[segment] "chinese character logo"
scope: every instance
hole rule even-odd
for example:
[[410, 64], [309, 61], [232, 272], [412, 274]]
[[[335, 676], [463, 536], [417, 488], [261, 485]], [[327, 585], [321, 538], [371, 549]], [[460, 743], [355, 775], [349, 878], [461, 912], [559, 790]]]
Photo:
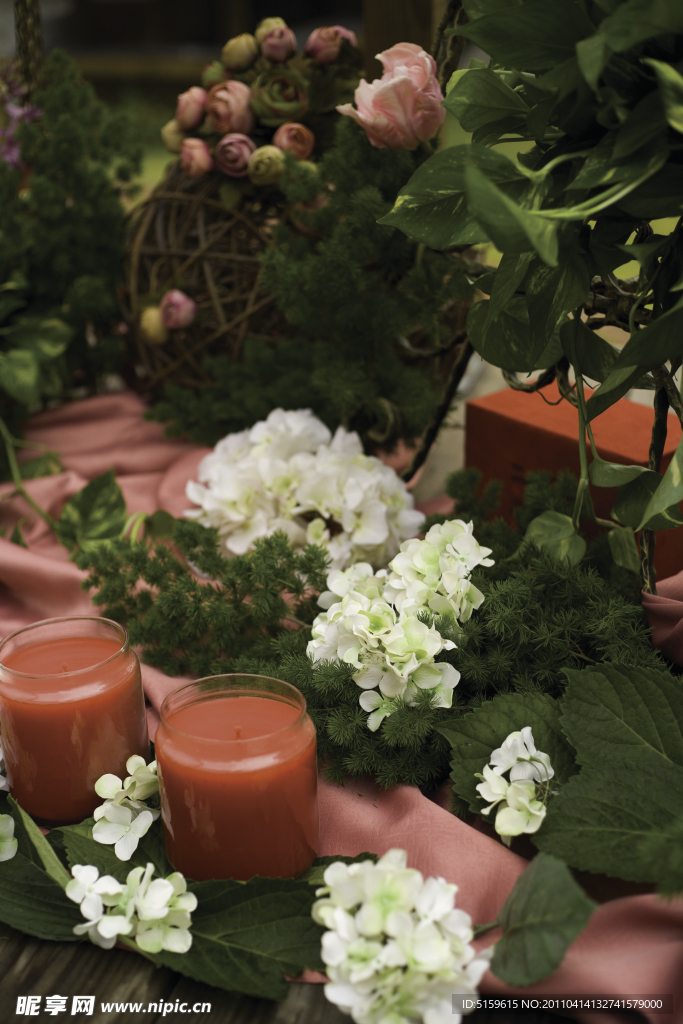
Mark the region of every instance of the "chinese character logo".
[[39, 1012], [41, 997], [40, 995], [30, 996], [20, 996], [17, 998], [16, 1015], [22, 1015], [37, 1016]]
[[94, 1010], [95, 996], [73, 996], [71, 1015], [74, 1015], [78, 1013], [84, 1013], [89, 1015], [93, 1014]]

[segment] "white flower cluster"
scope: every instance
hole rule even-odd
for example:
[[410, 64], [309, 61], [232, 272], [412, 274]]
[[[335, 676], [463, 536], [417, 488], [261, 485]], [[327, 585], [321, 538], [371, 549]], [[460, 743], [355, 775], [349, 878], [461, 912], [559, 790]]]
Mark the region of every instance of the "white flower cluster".
[[418, 533], [425, 516], [414, 509], [412, 497], [394, 470], [363, 452], [359, 436], [339, 426], [333, 438], [327, 427], [308, 410], [286, 411], [278, 408], [248, 430], [227, 436], [199, 463], [199, 482], [189, 481], [185, 493], [199, 508], [188, 510], [185, 516], [217, 529], [227, 554], [240, 555], [250, 550], [256, 540], [282, 529], [297, 549], [308, 543], [323, 545], [331, 556], [333, 568], [343, 568], [361, 558], [382, 567], [396, 554], [402, 541]]
[[452, 692], [461, 674], [448, 663], [434, 663], [437, 655], [456, 646], [454, 642], [420, 620], [419, 612], [433, 612], [455, 623], [466, 621], [485, 598], [470, 581], [470, 573], [477, 564], [491, 566], [490, 549], [480, 547], [472, 535], [472, 525], [456, 520], [432, 527], [424, 540], [407, 540], [388, 568], [374, 574], [370, 564], [359, 562], [344, 571], [332, 571], [326, 580], [329, 590], [320, 595], [318, 604], [326, 610], [315, 619], [307, 652], [312, 661], [343, 661], [355, 667], [354, 680], [364, 692], [358, 701], [369, 714], [367, 725], [373, 732], [397, 707], [397, 699], [413, 706], [418, 688], [432, 691], [437, 706], [452, 707]]
[[191, 926], [191, 912], [197, 908], [197, 897], [188, 891], [184, 876], [177, 872], [164, 879], [152, 879], [155, 867], [149, 862], [145, 868], [138, 867], [129, 872], [125, 886], [111, 876], [99, 877], [98, 869], [92, 865], [74, 865], [72, 872], [73, 877], [66, 885], [66, 895], [80, 906], [85, 922], [72, 928], [75, 934], [82, 935], [87, 933], [92, 942], [104, 948], [112, 948], [120, 935], [132, 937], [139, 948], [146, 952], [155, 953], [165, 950], [176, 953], [186, 953], [192, 945]]
[[[521, 730], [510, 733], [501, 746], [492, 752], [489, 763], [477, 777], [483, 781], [475, 787], [481, 796], [490, 805], [482, 809], [482, 814], [488, 814], [496, 807], [495, 829], [509, 847], [512, 837], [524, 833], [530, 834], [538, 831], [546, 815], [546, 804], [550, 791], [549, 781], [555, 776], [548, 754], [536, 750], [531, 727], [527, 726]], [[509, 771], [509, 780], [503, 777]]]
[[149, 808], [144, 801], [158, 793], [158, 781], [156, 760], [146, 764], [144, 758], [135, 754], [127, 760], [126, 767], [129, 775], [124, 781], [112, 774], [105, 774], [96, 781], [95, 792], [106, 800], [94, 812], [95, 824], [92, 830], [93, 839], [100, 843], [114, 846], [114, 852], [119, 860], [129, 860], [154, 820], [160, 816], [159, 808]]
[[18, 847], [18, 842], [14, 835], [15, 823], [11, 815], [7, 814], [0, 814], [0, 862], [8, 861], [16, 855]]
[[329, 865], [324, 874], [325, 887], [317, 890], [318, 899], [312, 909], [314, 919], [328, 929], [322, 936], [322, 957], [331, 980], [325, 987], [326, 997], [352, 1017], [356, 1024], [458, 1024], [461, 1018], [452, 1008], [452, 995], [473, 995], [489, 964], [490, 950], [477, 954], [470, 943], [473, 936], [471, 917], [464, 911], [453, 908], [457, 887], [440, 878], [424, 878], [418, 870], [408, 869], [405, 850], [392, 849], [377, 862], [367, 861], [347, 865], [339, 861]]

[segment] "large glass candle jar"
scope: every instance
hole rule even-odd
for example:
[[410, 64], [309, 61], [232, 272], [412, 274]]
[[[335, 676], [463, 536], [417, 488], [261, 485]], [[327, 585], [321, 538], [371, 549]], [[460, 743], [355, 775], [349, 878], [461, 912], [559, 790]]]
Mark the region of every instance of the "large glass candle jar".
[[24, 809], [47, 825], [77, 822], [90, 815], [101, 800], [94, 791], [95, 781], [106, 772], [125, 777], [125, 762], [132, 754], [149, 755], [149, 743], [139, 664], [136, 655], [129, 647], [126, 631], [113, 621], [96, 617], [71, 617], [41, 621], [8, 636], [0, 644], [0, 734], [10, 791]]
[[196, 681], [169, 694], [161, 708], [161, 721], [155, 739], [166, 853], [173, 867], [196, 880], [230, 878], [246, 880], [253, 876], [294, 877], [310, 866], [318, 851], [317, 760], [315, 731], [301, 693], [288, 683], [267, 677], [244, 675], [222, 675]]

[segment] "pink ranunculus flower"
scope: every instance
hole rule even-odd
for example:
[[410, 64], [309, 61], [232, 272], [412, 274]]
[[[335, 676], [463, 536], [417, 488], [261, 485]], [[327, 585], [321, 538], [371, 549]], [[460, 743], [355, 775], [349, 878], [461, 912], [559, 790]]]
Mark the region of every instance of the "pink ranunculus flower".
[[175, 119], [181, 129], [187, 131], [193, 130], [201, 124], [204, 118], [207, 95], [206, 91], [198, 86], [193, 86], [185, 92], [178, 95]]
[[376, 56], [385, 68], [383, 76], [370, 83], [362, 79], [354, 95], [356, 107], [346, 104], [336, 107], [339, 112], [352, 117], [363, 126], [372, 145], [378, 148], [415, 149], [419, 143], [427, 141], [436, 135], [446, 113], [441, 104], [443, 97], [436, 75], [436, 65], [434, 59], [416, 44], [400, 43]]
[[261, 52], [263, 56], [272, 61], [278, 63], [282, 63], [292, 54], [296, 52], [297, 45], [295, 36], [292, 30], [286, 26], [282, 27], [277, 26], [273, 28], [262, 37], [261, 44]]
[[333, 63], [338, 57], [342, 42], [345, 38], [356, 48], [357, 40], [354, 32], [339, 25], [327, 27], [321, 27], [313, 31], [309, 36], [305, 45], [305, 53], [321, 64]]
[[180, 151], [180, 162], [182, 170], [191, 177], [200, 177], [213, 168], [213, 159], [208, 146], [203, 140], [192, 137], [183, 140]]
[[315, 137], [312, 131], [303, 125], [293, 122], [287, 122], [279, 127], [273, 136], [272, 143], [283, 151], [288, 152], [298, 159], [305, 159], [312, 153], [315, 143]]
[[216, 85], [209, 90], [207, 101], [207, 113], [212, 126], [222, 135], [232, 132], [248, 134], [254, 126], [254, 116], [250, 108], [251, 89], [245, 84], [235, 80], [230, 80]]
[[256, 147], [255, 143], [246, 135], [239, 133], [230, 133], [222, 138], [217, 145], [215, 153], [215, 160], [217, 169], [227, 176], [234, 177], [242, 177], [247, 175], [249, 160]]
[[190, 326], [196, 314], [197, 304], [179, 289], [167, 291], [161, 301], [159, 309], [162, 323], [167, 329], [182, 329]]

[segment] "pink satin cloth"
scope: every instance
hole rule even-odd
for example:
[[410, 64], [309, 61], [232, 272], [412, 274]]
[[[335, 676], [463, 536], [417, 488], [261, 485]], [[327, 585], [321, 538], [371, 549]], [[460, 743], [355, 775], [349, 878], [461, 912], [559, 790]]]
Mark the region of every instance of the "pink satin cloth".
[[[384, 792], [371, 781], [349, 781], [342, 787], [320, 778], [321, 855], [355, 855], [365, 851], [382, 854], [392, 847], [406, 848], [410, 865], [429, 875], [440, 875], [459, 886], [457, 901], [478, 924], [493, 921], [527, 862], [408, 785]], [[189, 506], [183, 491], [205, 450], [164, 438], [160, 425], [143, 421], [144, 403], [131, 393], [87, 399], [32, 418], [25, 435], [60, 452], [65, 473], [25, 483], [30, 495], [56, 517], [65, 501], [95, 476], [114, 467], [130, 513], [163, 508], [178, 516]], [[481, 986], [483, 993], [583, 996], [674, 995], [675, 1014], [647, 1014], [654, 1024], [683, 1020], [683, 901], [664, 903], [651, 894], [614, 900], [601, 906], [568, 952], [561, 967], [548, 979], [524, 989], [511, 989], [488, 972]], [[45, 617], [93, 614], [94, 608], [80, 586], [84, 575], [68, 560], [68, 555], [22, 498], [0, 501], [0, 527], [11, 527], [21, 518], [28, 550], [0, 538], [0, 636]], [[157, 728], [159, 706], [165, 695], [186, 681], [143, 665], [143, 682], [149, 705], [150, 734]], [[677, 605], [667, 623], [683, 653], [683, 581], [676, 594], [653, 599]], [[586, 1014], [579, 1018], [593, 1024], [606, 1024], [628, 1019], [618, 1014]], [[449, 511], [447, 498], [431, 502], [426, 511]], [[479, 947], [488, 945], [500, 936], [494, 931], [478, 940]], [[0, 486], [0, 498], [12, 493], [12, 484]]]
[[652, 641], [666, 656], [679, 665], [683, 664], [683, 572], [657, 582], [657, 595], [643, 593], [643, 603], [652, 632]]

